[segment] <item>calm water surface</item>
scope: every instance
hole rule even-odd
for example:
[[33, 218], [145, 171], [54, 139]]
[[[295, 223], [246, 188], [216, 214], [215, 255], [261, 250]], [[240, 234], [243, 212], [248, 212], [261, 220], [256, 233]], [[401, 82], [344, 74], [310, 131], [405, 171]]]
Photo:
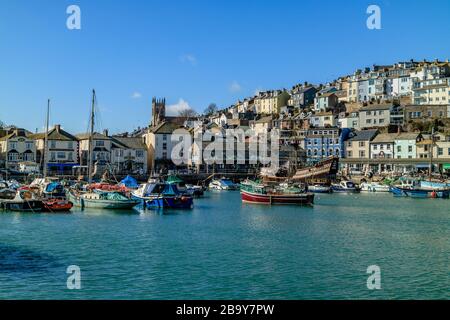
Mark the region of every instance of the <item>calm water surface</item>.
[[[210, 193], [205, 198], [196, 200], [194, 210], [162, 213], [151, 211], [116, 212], [112, 211], [76, 211], [69, 215], [0, 213], [0, 299], [250, 299], [375, 299], [382, 298], [405, 299], [450, 299], [450, 200], [394, 198], [390, 194], [318, 195], [313, 208], [280, 206], [272, 207], [242, 204], [238, 192]], [[382, 290], [369, 291], [366, 286], [367, 277], [366, 270], [369, 265], [377, 265], [381, 268]], [[68, 290], [66, 286], [68, 265], [77, 265], [81, 268], [82, 290]]]

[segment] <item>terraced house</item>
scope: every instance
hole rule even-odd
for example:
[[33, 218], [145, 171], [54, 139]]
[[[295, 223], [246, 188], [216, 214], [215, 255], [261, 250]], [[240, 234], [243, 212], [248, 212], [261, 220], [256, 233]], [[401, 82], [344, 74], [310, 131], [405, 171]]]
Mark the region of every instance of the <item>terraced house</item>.
[[0, 159], [3, 164], [5, 168], [13, 170], [19, 170], [20, 164], [24, 162], [31, 163], [36, 163], [36, 148], [34, 140], [31, 137], [31, 133], [24, 129], [14, 128], [10, 128], [6, 133], [6, 135], [0, 138]]
[[35, 140], [37, 152], [37, 161], [42, 168], [44, 164], [44, 154], [46, 158], [48, 173], [70, 174], [72, 171], [72, 167], [79, 163], [78, 148], [78, 141], [76, 137], [63, 130], [59, 124], [54, 126], [47, 134], [48, 139], [47, 148], [44, 152], [45, 138], [45, 133], [38, 133], [31, 136], [33, 140]]
[[147, 171], [147, 147], [142, 138], [138, 137], [118, 136], [113, 136], [112, 139], [111, 162], [112, 166], [117, 173], [124, 174], [145, 174]]

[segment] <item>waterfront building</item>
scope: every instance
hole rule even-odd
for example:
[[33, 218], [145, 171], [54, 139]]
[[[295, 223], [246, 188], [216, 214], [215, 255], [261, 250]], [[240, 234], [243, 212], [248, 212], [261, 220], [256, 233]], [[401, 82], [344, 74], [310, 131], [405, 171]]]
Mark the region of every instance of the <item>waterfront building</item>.
[[439, 78], [435, 77], [435, 78], [421, 80], [418, 78], [414, 78], [412, 87], [413, 95], [413, 100], [414, 104], [419, 105], [445, 105], [450, 104], [450, 77], [443, 78]]
[[308, 162], [316, 162], [328, 157], [333, 156], [344, 157], [344, 142], [352, 131], [349, 129], [340, 129], [336, 127], [315, 127], [307, 130], [305, 136], [305, 146]]
[[370, 159], [376, 159], [380, 158], [385, 159], [390, 159], [394, 158], [394, 144], [395, 138], [397, 134], [395, 133], [383, 133], [377, 135], [370, 143]]
[[[158, 126], [150, 127], [144, 137], [144, 142], [147, 146], [148, 162], [148, 172], [158, 172], [161, 170], [165, 170], [177, 167], [172, 161], [172, 153], [174, 146], [180, 142], [178, 141], [172, 141], [172, 135], [175, 130], [184, 128], [185, 127], [172, 122], [162, 122]], [[187, 136], [191, 133], [186, 132]]]
[[19, 170], [19, 163], [24, 162], [36, 162], [36, 147], [35, 142], [32, 138], [30, 132], [24, 129], [18, 128], [11, 128], [6, 131], [4, 136], [0, 138], [0, 159], [3, 164], [5, 168], [13, 170]]
[[[92, 160], [95, 162], [110, 163], [111, 159], [112, 139], [109, 135], [108, 130], [105, 129], [102, 133], [95, 132], [92, 137]], [[90, 133], [82, 133], [75, 136], [79, 142], [79, 161], [81, 166], [88, 166], [89, 162], [88, 156], [89, 154], [89, 147]]]
[[349, 138], [345, 142], [345, 148], [344, 152], [346, 160], [351, 158], [358, 161], [353, 163], [347, 166], [351, 173], [360, 173], [364, 172], [366, 163], [370, 156], [370, 143], [378, 133], [378, 129], [373, 129], [369, 130], [363, 130], [353, 131], [349, 134]]
[[37, 152], [36, 161], [43, 166], [44, 164], [44, 154], [46, 159], [48, 174], [66, 174], [70, 175], [72, 172], [72, 167], [79, 164], [79, 154], [78, 139], [74, 136], [61, 128], [61, 125], [58, 124], [48, 131], [47, 138], [48, 139], [46, 151], [45, 149], [45, 132], [32, 135], [31, 137], [35, 140]]
[[147, 151], [147, 147], [141, 137], [115, 136], [112, 137], [111, 164], [117, 174], [146, 174], [148, 166]]
[[405, 133], [400, 133], [395, 136], [394, 141], [395, 159], [412, 159], [416, 157], [416, 143], [422, 140], [422, 135], [419, 133], [413, 133], [403, 132]]
[[273, 124], [274, 117], [272, 116], [267, 116], [251, 122], [250, 124], [250, 128], [254, 131], [256, 135], [265, 134], [271, 131]]

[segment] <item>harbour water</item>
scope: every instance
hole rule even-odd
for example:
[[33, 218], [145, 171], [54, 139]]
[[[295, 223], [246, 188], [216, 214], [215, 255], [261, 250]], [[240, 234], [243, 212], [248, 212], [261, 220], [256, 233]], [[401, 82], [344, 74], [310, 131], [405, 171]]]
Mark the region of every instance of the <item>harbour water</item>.
[[[390, 194], [317, 195], [314, 207], [269, 206], [241, 204], [239, 192], [208, 192], [204, 198], [196, 200], [194, 210], [161, 213], [147, 210], [126, 212], [74, 210], [72, 214], [38, 214], [0, 213], [0, 299], [382, 299], [450, 299], [450, 200], [395, 198]], [[78, 265], [81, 270], [81, 290], [69, 290], [66, 285], [68, 265]], [[371, 264], [381, 267], [381, 290], [367, 290], [367, 270]]]

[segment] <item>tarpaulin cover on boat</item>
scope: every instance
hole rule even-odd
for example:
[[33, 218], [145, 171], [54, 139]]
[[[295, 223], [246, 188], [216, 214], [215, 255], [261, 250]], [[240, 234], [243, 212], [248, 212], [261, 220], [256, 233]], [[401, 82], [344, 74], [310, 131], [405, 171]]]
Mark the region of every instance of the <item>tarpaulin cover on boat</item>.
[[136, 179], [135, 179], [129, 175], [127, 175], [120, 183], [129, 188], [136, 188], [138, 187], [138, 183], [137, 183]]
[[53, 183], [49, 183], [46, 187], [46, 190], [44, 191], [48, 192], [52, 192], [56, 190], [61, 185], [57, 182], [51, 182]]

